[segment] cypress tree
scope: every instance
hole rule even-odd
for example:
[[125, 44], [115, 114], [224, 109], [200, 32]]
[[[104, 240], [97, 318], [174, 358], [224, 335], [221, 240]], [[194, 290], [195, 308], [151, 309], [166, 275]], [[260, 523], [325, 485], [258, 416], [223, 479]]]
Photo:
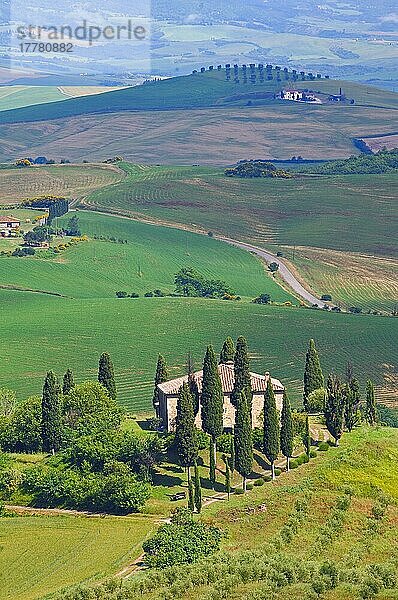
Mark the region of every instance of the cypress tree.
[[197, 513], [201, 514], [202, 504], [202, 497], [201, 484], [198, 465], [195, 462], [194, 477], [194, 501]]
[[236, 350], [234, 360], [234, 387], [231, 398], [232, 404], [237, 408], [237, 400], [242, 392], [244, 393], [248, 402], [251, 411], [252, 397], [251, 380], [250, 371], [247, 342], [245, 338], [241, 336], [237, 341]]
[[220, 354], [220, 358], [219, 363], [221, 364], [225, 364], [229, 362], [233, 362], [234, 360], [235, 352], [235, 348], [234, 343], [231, 337], [227, 337], [224, 343]]
[[168, 377], [167, 368], [165, 360], [163, 356], [159, 354], [158, 357], [155, 375], [154, 382], [153, 406], [158, 415], [158, 405], [159, 401], [158, 394], [158, 390], [157, 386], [162, 383], [166, 382]]
[[212, 346], [208, 346], [204, 360], [203, 367], [202, 393], [201, 396], [201, 408], [202, 428], [210, 437], [210, 480], [214, 486], [215, 480], [216, 450], [216, 441], [223, 431], [223, 404], [224, 400], [221, 381], [219, 376], [218, 367], [214, 351]]
[[339, 444], [339, 440], [342, 436], [344, 419], [345, 399], [340, 380], [336, 375], [330, 374], [327, 382], [325, 408], [324, 411], [326, 426], [330, 434], [335, 438], [337, 447]]
[[212, 439], [210, 437], [209, 442], [209, 479], [212, 485], [213, 489], [214, 489], [216, 481], [216, 453]]
[[312, 338], [309, 343], [309, 347], [307, 351], [304, 376], [304, 386], [303, 403], [306, 410], [308, 409], [308, 397], [311, 392], [324, 387], [324, 379], [321, 367], [318, 353], [316, 349], [314, 340]]
[[276, 402], [271, 380], [270, 376], [267, 383], [267, 388], [264, 397], [264, 436], [263, 440], [264, 444], [264, 453], [271, 465], [272, 473], [272, 479], [275, 479], [275, 470], [274, 463], [278, 456], [280, 445], [279, 417], [276, 406]]
[[235, 469], [235, 446], [234, 437], [232, 437], [231, 442], [230, 464], [230, 469], [232, 477], [233, 476]]
[[200, 405], [200, 396], [198, 386], [194, 376], [194, 365], [191, 353], [189, 351], [187, 359], [187, 365], [188, 383], [193, 402], [194, 415], [196, 417], [199, 411]]
[[281, 419], [280, 445], [282, 453], [286, 458], [286, 467], [288, 472], [290, 468], [290, 458], [292, 457], [294, 448], [293, 447], [293, 440], [294, 436], [292, 415], [290, 402], [285, 388], [283, 396], [283, 401]]
[[374, 385], [372, 381], [368, 379], [366, 386], [366, 404], [365, 415], [367, 423], [372, 426], [376, 425], [378, 421], [378, 413], [376, 405]]
[[113, 364], [110, 357], [109, 353], [104, 353], [100, 356], [99, 365], [98, 376], [98, 380], [107, 390], [110, 397], [114, 400], [116, 400], [117, 396]]
[[189, 477], [188, 486], [188, 507], [191, 512], [194, 512], [195, 508], [194, 495], [194, 488], [191, 477], [190, 479]]
[[42, 410], [41, 433], [43, 449], [46, 452], [54, 452], [60, 450], [61, 440], [61, 418], [60, 395], [60, 391], [56, 376], [53, 371], [47, 373], [44, 383], [42, 398]]
[[225, 473], [225, 489], [228, 496], [228, 500], [230, 499], [231, 487], [231, 473], [229, 465], [229, 462], [227, 457], [225, 457], [226, 472]]
[[243, 490], [246, 491], [246, 479], [252, 473], [253, 459], [253, 451], [252, 430], [251, 413], [248, 401], [245, 396], [244, 392], [241, 392], [237, 400], [234, 434], [235, 448], [235, 463], [236, 469], [243, 478]]
[[197, 459], [198, 451], [197, 437], [194, 422], [194, 417], [192, 399], [189, 389], [188, 384], [184, 383], [180, 389], [177, 404], [176, 424], [175, 435], [175, 445], [181, 465], [187, 468], [188, 478], [188, 485], [191, 481], [190, 472], [190, 467], [194, 465]]
[[356, 378], [352, 377], [346, 384], [344, 391], [345, 399], [345, 407], [344, 418], [345, 426], [350, 433], [358, 422], [358, 413], [360, 402], [360, 393], [359, 384]]
[[309, 418], [307, 413], [305, 423], [305, 428], [303, 436], [303, 443], [305, 450], [306, 453], [308, 457], [310, 456], [311, 442], [310, 430], [309, 425]]
[[69, 369], [68, 368], [65, 374], [64, 373], [63, 382], [63, 395], [67, 395], [75, 385], [74, 380], [73, 372]]

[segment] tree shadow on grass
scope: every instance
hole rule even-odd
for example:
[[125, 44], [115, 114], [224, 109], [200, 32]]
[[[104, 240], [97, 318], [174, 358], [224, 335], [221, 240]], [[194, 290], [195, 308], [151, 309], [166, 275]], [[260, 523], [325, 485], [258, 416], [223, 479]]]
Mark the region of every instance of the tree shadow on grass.
[[[209, 490], [213, 490], [213, 487], [211, 483], [208, 479], [205, 479], [201, 478], [201, 487], [204, 489]], [[214, 485], [214, 491], [217, 492], [224, 492], [226, 487], [222, 484], [218, 482]]]
[[181, 477], [176, 477], [169, 475], [161, 473], [153, 473], [153, 485], [158, 486], [170, 487], [170, 488], [178, 486], [182, 486], [184, 482]]
[[258, 464], [258, 466], [262, 468], [265, 471], [270, 471], [271, 468], [269, 464], [259, 453], [255, 451], [253, 454], [254, 461]]
[[161, 468], [163, 468], [163, 470], [174, 473], [179, 473], [183, 474], [184, 473], [184, 469], [182, 467], [175, 465], [165, 465]]

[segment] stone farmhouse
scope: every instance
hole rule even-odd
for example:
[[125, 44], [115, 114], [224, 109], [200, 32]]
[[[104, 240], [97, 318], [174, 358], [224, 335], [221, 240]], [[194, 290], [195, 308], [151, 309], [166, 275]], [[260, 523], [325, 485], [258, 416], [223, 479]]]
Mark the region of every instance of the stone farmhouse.
[[11, 237], [20, 227], [20, 221], [18, 218], [10, 216], [0, 216], [0, 237]]
[[[174, 431], [175, 427], [175, 420], [177, 412], [177, 402], [179, 391], [182, 385], [188, 381], [188, 375], [158, 385], [158, 398], [159, 402], [156, 408], [157, 417], [161, 419], [165, 430], [169, 432]], [[231, 402], [231, 397], [234, 385], [234, 364], [232, 362], [218, 365], [224, 398], [223, 419], [224, 430], [231, 431], [235, 422], [235, 409]], [[268, 372], [263, 375], [251, 373], [251, 384], [253, 393], [252, 410], [252, 422], [253, 428], [261, 425], [260, 416], [263, 410], [264, 402], [264, 396], [270, 375]], [[271, 380], [276, 399], [277, 408], [281, 412], [284, 387], [279, 380], [272, 378]], [[203, 370], [193, 373], [200, 395], [202, 388]], [[202, 425], [200, 410], [199, 411], [195, 423], [200, 430]]]

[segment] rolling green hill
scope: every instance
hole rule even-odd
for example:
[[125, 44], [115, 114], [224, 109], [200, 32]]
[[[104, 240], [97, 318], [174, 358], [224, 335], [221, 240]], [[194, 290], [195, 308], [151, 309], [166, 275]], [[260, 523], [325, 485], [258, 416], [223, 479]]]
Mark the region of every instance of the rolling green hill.
[[[215, 70], [183, 77], [177, 77], [123, 90], [118, 90], [105, 95], [101, 94], [46, 104], [45, 116], [40, 106], [33, 106], [2, 112], [2, 123], [14, 123], [46, 120], [95, 113], [111, 113], [128, 110], [139, 111], [201, 108], [214, 106], [239, 105], [247, 104], [249, 99], [263, 101], [268, 99], [256, 98], [256, 94], [276, 93], [291, 83], [274, 79], [254, 86], [241, 82], [235, 85], [232, 72], [232, 81], [226, 81], [225, 70], [219, 71]], [[322, 79], [313, 81], [297, 81], [294, 86], [301, 89], [310, 87], [325, 94], [338, 93], [339, 87], [343, 86], [347, 97], [355, 99], [356, 103], [391, 108], [398, 108], [398, 97], [394, 93], [354, 83]]]
[[[192, 266], [209, 279], [223, 279], [238, 294], [252, 298], [266, 291], [277, 303], [295, 299], [267, 275], [261, 262], [246, 252], [205, 236], [166, 227], [159, 227], [125, 219], [85, 212], [78, 212], [81, 231], [91, 236], [104, 236], [129, 242], [120, 243], [90, 239], [61, 254], [42, 259], [38, 256], [28, 259], [0, 258], [0, 286], [12, 286], [55, 293], [75, 298], [114, 298], [117, 290], [143, 294], [158, 288], [170, 294], [174, 291], [174, 274], [182, 268]], [[66, 218], [59, 220], [59, 225], [68, 222]]]
[[[396, 522], [398, 517], [396, 461], [398, 457], [398, 433], [396, 429], [363, 427], [343, 436], [341, 446], [324, 453], [318, 452], [310, 462], [278, 477], [276, 481], [254, 488], [245, 495], [232, 495], [229, 501], [214, 502], [203, 510], [201, 518], [207, 523], [220, 528], [225, 534], [222, 541], [222, 552], [211, 556], [193, 565], [185, 564], [158, 571], [150, 570], [120, 583], [117, 579], [113, 587], [97, 584], [57, 593], [54, 600], [79, 600], [92, 595], [109, 600], [134, 600], [139, 596], [146, 600], [162, 597], [177, 597], [183, 600], [205, 600], [212, 598], [234, 600], [301, 600], [319, 597], [332, 600], [351, 600], [355, 598], [374, 598], [378, 600], [394, 600], [398, 599], [396, 558], [398, 553]], [[257, 455], [254, 460], [262, 465], [261, 457]]]
[[102, 164], [80, 166], [64, 164], [66, 165], [56, 165], [36, 166], [23, 169], [19, 169], [3, 165], [0, 169], [0, 205], [17, 204], [25, 199], [44, 195], [58, 195], [70, 198], [82, 198], [95, 189], [116, 183], [124, 178], [124, 173], [115, 166]]
[[352, 361], [357, 375], [363, 381], [370, 375], [381, 388], [377, 397], [388, 402], [396, 402], [394, 381], [386, 380], [398, 362], [396, 341], [398, 321], [391, 318], [360, 315], [334, 314], [297, 308], [258, 306], [245, 301], [237, 302], [176, 298], [146, 298], [119, 300], [115, 298], [56, 298], [30, 293], [0, 290], [2, 317], [5, 328], [0, 341], [0, 386], [15, 389], [20, 400], [29, 395], [40, 392], [45, 372], [51, 368], [61, 376], [69, 366], [80, 380], [96, 377], [98, 359], [101, 352], [109, 351], [114, 361], [120, 402], [131, 412], [136, 413], [150, 410], [153, 390], [153, 377], [158, 351], [164, 354], [170, 366], [170, 377], [184, 373], [187, 353], [192, 352], [196, 366], [200, 366], [206, 345], [211, 341], [218, 350], [227, 335], [236, 338], [244, 333], [249, 343], [253, 370], [260, 373], [268, 370], [287, 384], [293, 401], [300, 402], [305, 352], [309, 337], [314, 337], [318, 344], [325, 373], [333, 368], [342, 373], [348, 360]]
[[368, 253], [396, 257], [398, 250], [395, 233], [396, 204], [393, 190], [397, 178], [396, 174], [311, 177], [295, 179], [238, 179], [225, 177], [223, 170], [206, 168], [146, 167], [124, 164], [123, 168], [128, 176], [115, 186], [100, 189], [87, 197], [83, 204], [93, 208], [130, 214], [138, 213], [171, 222], [180, 222], [192, 227], [197, 226], [238, 239], [276, 248], [280, 245], [298, 245]]

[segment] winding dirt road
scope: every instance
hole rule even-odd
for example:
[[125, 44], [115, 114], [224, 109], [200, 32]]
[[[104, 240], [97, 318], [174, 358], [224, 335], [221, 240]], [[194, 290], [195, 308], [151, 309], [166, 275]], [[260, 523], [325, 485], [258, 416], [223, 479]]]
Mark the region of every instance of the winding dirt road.
[[221, 236], [214, 236], [215, 238], [250, 252], [256, 255], [268, 263], [275, 262], [279, 263], [279, 268], [278, 272], [281, 277], [298, 296], [312, 305], [316, 304], [323, 309], [326, 303], [305, 289], [295, 276], [281, 259], [272, 253], [253, 245]]

